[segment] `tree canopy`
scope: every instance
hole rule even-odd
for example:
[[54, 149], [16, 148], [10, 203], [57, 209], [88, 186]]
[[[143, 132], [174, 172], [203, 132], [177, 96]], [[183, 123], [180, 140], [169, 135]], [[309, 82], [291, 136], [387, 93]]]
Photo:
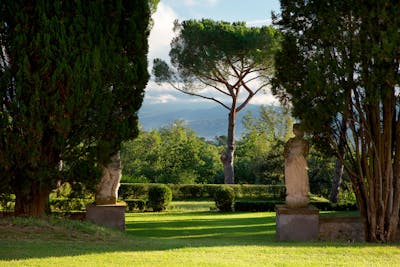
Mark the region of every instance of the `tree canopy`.
[[371, 241], [392, 241], [396, 232], [399, 218], [400, 192], [400, 121], [399, 115], [400, 105], [399, 85], [400, 81], [400, 45], [400, 7], [396, 1], [362, 1], [358, 0], [344, 1], [287, 1], [281, 0], [282, 13], [280, 17], [275, 17], [274, 22], [284, 34], [281, 51], [276, 55], [276, 76], [274, 80], [274, 93], [284, 102], [291, 103], [294, 116], [301, 120], [307, 130], [314, 135], [314, 141], [327, 152], [333, 152], [342, 162], [351, 180], [362, 216], [366, 219], [367, 239]]
[[[40, 216], [44, 211], [49, 190], [60, 180], [67, 180], [85, 182], [95, 186], [99, 173], [96, 164], [106, 162], [112, 154], [118, 151], [121, 142], [138, 135], [137, 112], [142, 102], [144, 89], [148, 81], [147, 60], [150, 9], [148, 1], [137, 0], [133, 1], [47, 1], [36, 1], [3, 1], [0, 5], [0, 167], [1, 180], [11, 187], [16, 196], [16, 214], [25, 214]], [[151, 1], [154, 7], [158, 1]]]
[[194, 132], [190, 128], [186, 127], [182, 121], [177, 121], [172, 124], [161, 129], [148, 132], [142, 131], [136, 139], [131, 141], [125, 142], [121, 151], [121, 155], [124, 167], [123, 172], [123, 181], [139, 182], [151, 182], [180, 184], [203, 183], [214, 183], [220, 171], [220, 167], [219, 156], [217, 147], [196, 136]]
[[[279, 36], [278, 32], [271, 27], [248, 27], [242, 22], [233, 23], [204, 19], [202, 20], [188, 20], [181, 23], [176, 22], [174, 30], [178, 33], [171, 43], [170, 57], [172, 66], [160, 59], [154, 59], [153, 73], [157, 82], [167, 82], [176, 89], [184, 93], [213, 101], [225, 107], [229, 112], [227, 138], [227, 147], [225, 152], [221, 157], [224, 166], [226, 183], [234, 183], [234, 170], [233, 165], [235, 145], [235, 133], [236, 113], [242, 110], [257, 93], [266, 88], [269, 83], [273, 68], [273, 55], [278, 46]], [[206, 89], [211, 89], [213, 93], [208, 93]]]

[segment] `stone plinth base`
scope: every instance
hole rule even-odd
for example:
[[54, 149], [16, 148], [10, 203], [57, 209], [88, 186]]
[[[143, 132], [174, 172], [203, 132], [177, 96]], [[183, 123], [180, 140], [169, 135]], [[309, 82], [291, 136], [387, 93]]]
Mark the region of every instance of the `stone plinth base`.
[[276, 205], [276, 236], [278, 241], [285, 241], [294, 240], [299, 241], [318, 240], [319, 230], [319, 210], [313, 206], [310, 206], [302, 208], [288, 208], [284, 205]]
[[319, 240], [328, 241], [342, 241], [361, 242], [365, 241], [364, 221], [360, 217], [338, 216], [333, 217], [321, 217], [319, 223]]
[[86, 206], [86, 219], [96, 224], [103, 226], [115, 228], [125, 231], [125, 212], [126, 206], [122, 204], [108, 205], [98, 205], [90, 204]]

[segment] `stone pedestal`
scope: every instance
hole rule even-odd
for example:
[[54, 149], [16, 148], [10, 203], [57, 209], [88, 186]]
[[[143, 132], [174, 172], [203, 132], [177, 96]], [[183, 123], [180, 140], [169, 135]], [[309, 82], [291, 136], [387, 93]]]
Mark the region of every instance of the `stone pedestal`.
[[301, 241], [318, 240], [319, 230], [319, 210], [313, 206], [310, 206], [302, 208], [288, 208], [284, 205], [276, 205], [276, 236], [278, 241]]
[[126, 205], [117, 203], [112, 205], [98, 205], [90, 204], [86, 206], [86, 219], [96, 224], [103, 226], [109, 227], [116, 228], [120, 230], [125, 231], [125, 213]]

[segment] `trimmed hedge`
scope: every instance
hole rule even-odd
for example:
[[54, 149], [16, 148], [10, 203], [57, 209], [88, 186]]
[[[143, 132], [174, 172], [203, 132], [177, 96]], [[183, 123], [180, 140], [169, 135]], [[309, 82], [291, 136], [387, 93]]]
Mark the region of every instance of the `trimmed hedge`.
[[340, 203], [322, 202], [310, 202], [310, 203], [320, 210], [327, 211], [327, 210], [332, 211], [357, 211], [358, 209], [357, 204], [348, 202], [349, 203]]
[[236, 201], [234, 205], [234, 209], [235, 211], [246, 212], [264, 212], [266, 211], [271, 212], [275, 211], [275, 206], [278, 204], [284, 204], [284, 202], [275, 201], [271, 201], [251, 200], [239, 200], [241, 201]]
[[[173, 198], [176, 200], [186, 200], [203, 198], [204, 199], [213, 199], [217, 189], [223, 186], [227, 186], [233, 189], [237, 198], [254, 199], [284, 199], [285, 195], [285, 185], [242, 185], [204, 184], [168, 184], [168, 187], [172, 190]], [[140, 183], [121, 183], [119, 190], [119, 195], [121, 199], [147, 199], [148, 189], [158, 184]]]
[[[275, 206], [279, 204], [284, 204], [284, 201], [271, 201], [265, 200], [267, 201], [257, 200], [237, 200], [234, 205], [234, 210], [244, 212], [271, 212], [275, 211]], [[323, 202], [311, 201], [310, 204], [323, 211], [354, 211], [358, 210], [358, 209], [355, 203], [343, 203], [335, 204], [328, 202]]]
[[167, 186], [163, 184], [159, 184], [159, 185], [152, 186], [149, 190], [148, 195], [148, 201], [147, 203], [148, 207], [152, 208], [153, 211], [157, 212], [165, 210], [167, 206], [168, 206], [172, 199], [172, 193], [171, 189]]
[[139, 199], [127, 199], [129, 200], [125, 200], [125, 202], [127, 206], [127, 211], [133, 211], [138, 210], [136, 211], [141, 211], [141, 212], [145, 210], [147, 206], [146, 204], [147, 204], [145, 200]]
[[119, 189], [118, 194], [121, 199], [142, 199], [147, 198], [148, 192], [150, 186], [154, 185], [155, 184], [141, 183], [121, 183]]
[[228, 212], [232, 211], [233, 205], [235, 198], [235, 194], [234, 190], [231, 187], [225, 186], [221, 187], [219, 187], [215, 192], [214, 200], [215, 200], [216, 207], [222, 212]]
[[51, 211], [62, 211], [66, 212], [75, 211], [83, 211], [86, 209], [86, 205], [93, 202], [93, 199], [70, 198], [69, 198], [54, 198], [49, 200], [50, 207]]

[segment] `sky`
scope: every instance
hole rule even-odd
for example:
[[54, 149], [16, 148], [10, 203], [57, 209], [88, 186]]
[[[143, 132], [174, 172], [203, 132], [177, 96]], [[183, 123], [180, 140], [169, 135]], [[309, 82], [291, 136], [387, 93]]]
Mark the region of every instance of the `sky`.
[[[169, 57], [170, 43], [175, 34], [172, 29], [173, 23], [177, 18], [180, 21], [190, 19], [196, 19], [209, 18], [218, 21], [226, 21], [231, 22], [242, 21], [246, 22], [247, 26], [271, 25], [271, 11], [279, 12], [280, 5], [278, 0], [160, 0], [157, 10], [153, 15], [154, 24], [149, 37], [149, 52], [148, 56], [150, 69], [151, 72], [152, 63], [154, 58], [160, 58], [169, 63]], [[167, 103], [200, 102], [204, 100], [197, 97], [187, 96], [174, 90], [167, 85], [159, 85], [150, 80], [147, 87], [144, 102], [148, 104]], [[274, 103], [275, 100], [269, 93], [256, 96], [251, 103], [256, 104], [267, 104]]]

